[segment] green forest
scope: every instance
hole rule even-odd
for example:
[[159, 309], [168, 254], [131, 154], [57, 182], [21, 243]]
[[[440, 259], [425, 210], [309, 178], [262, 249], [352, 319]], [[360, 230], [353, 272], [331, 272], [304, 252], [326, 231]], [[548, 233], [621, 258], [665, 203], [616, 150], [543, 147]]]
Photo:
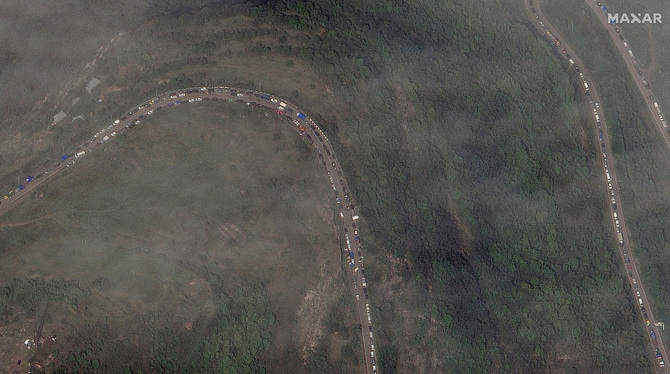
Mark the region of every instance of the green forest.
[[[276, 67], [276, 79], [285, 82], [311, 72], [332, 91], [329, 101], [306, 94], [318, 84], [299, 86], [292, 81], [278, 93], [302, 106], [326, 132], [339, 157], [361, 216], [379, 373], [477, 373], [592, 372], [629, 373], [648, 372], [651, 366], [642, 328], [617, 255], [594, 130], [573, 70], [534, 28], [520, 0], [472, 1], [283, 0], [222, 5], [218, 0], [194, 1], [150, 2], [143, 15], [151, 23], [133, 41], [140, 54], [117, 54], [98, 62], [101, 70], [133, 62], [148, 66], [123, 98], [112, 97], [101, 108], [119, 113], [154, 92], [157, 77], [172, 77], [159, 85], [160, 91], [201, 84], [222, 84], [255, 89], [271, 80], [240, 69], [228, 72], [224, 59], [243, 58], [251, 64], [273, 56], [286, 62]], [[154, 333], [151, 359], [145, 362], [120, 349], [128, 360], [127, 372], [264, 372], [263, 352], [271, 351], [269, 332], [275, 321], [262, 284], [251, 284], [234, 295], [220, 296], [215, 319], [194, 324], [193, 334], [173, 334], [170, 326]], [[638, 166], [628, 154], [641, 151], [650, 136], [641, 129], [643, 115], [635, 112], [636, 97], [614, 95], [630, 82], [616, 83], [612, 77], [622, 73], [619, 61], [604, 61], [610, 52], [605, 41], [604, 57], [585, 61], [608, 66], [612, 70], [597, 77], [606, 89], [602, 99], [616, 103], [603, 109], [614, 125], [613, 145], [618, 158], [630, 170], [628, 198], [647, 208], [651, 201], [633, 195], [631, 183], [644, 173], [655, 174], [661, 169], [648, 153]], [[111, 371], [107, 354], [116, 350], [94, 340], [84, 349], [64, 357], [58, 372]], [[347, 341], [334, 355], [327, 337], [322, 339], [306, 365], [306, 372], [347, 373], [352, 369], [334, 356], [356, 355], [361, 348]], [[663, 247], [661, 220], [665, 210], [658, 208], [649, 215], [639, 213], [632, 225], [646, 247]], [[88, 295], [76, 285], [64, 282], [23, 282], [54, 301], [74, 304]], [[13, 292], [11, 286], [0, 295], [6, 309], [10, 302], [33, 308], [26, 294]], [[326, 324], [327, 334], [348, 330], [335, 310]], [[199, 29], [229, 19], [239, 20], [238, 27]], [[77, 138], [73, 131], [54, 135], [63, 139]], [[664, 281], [651, 277], [652, 286], [661, 289]], [[559, 13], [555, 5], [546, 11], [550, 17]], [[570, 25], [567, 19], [557, 19], [557, 25]], [[346, 338], [360, 333], [355, 327]]]
[[[177, 325], [154, 330], [149, 340], [154, 342], [148, 363], [129, 350], [102, 339], [90, 340], [81, 343], [87, 348], [77, 352], [68, 353], [54, 373], [118, 372], [133, 373], [260, 373], [264, 372], [259, 362], [259, 357], [262, 351], [269, 347], [268, 330], [274, 323], [274, 317], [270, 312], [267, 298], [262, 284], [257, 283], [239, 288], [235, 295], [221, 297], [217, 306], [217, 315], [211, 321], [201, 321], [194, 323], [192, 334], [184, 334]], [[104, 334], [106, 329], [96, 326], [95, 331], [91, 329], [90, 334]], [[217, 285], [226, 289], [227, 286]]]
[[[286, 2], [269, 5], [261, 13], [268, 21], [310, 32], [310, 58], [314, 68], [340, 83], [340, 95], [349, 99], [341, 122], [322, 118], [327, 130], [352, 146], [341, 146], [358, 203], [375, 236], [378, 259], [389, 253], [402, 260], [399, 268], [403, 281], [389, 298], [382, 290], [390, 278], [384, 262], [371, 266], [371, 292], [383, 298], [375, 307], [380, 319], [380, 364], [383, 372], [535, 372], [561, 366], [567, 372], [638, 372], [648, 370], [643, 337], [633, 312], [606, 217], [606, 199], [588, 120], [578, 111], [582, 98], [574, 88], [575, 75], [523, 18], [521, 4], [498, 2], [385, 2]], [[399, 310], [412, 310], [411, 317], [400, 317]]]

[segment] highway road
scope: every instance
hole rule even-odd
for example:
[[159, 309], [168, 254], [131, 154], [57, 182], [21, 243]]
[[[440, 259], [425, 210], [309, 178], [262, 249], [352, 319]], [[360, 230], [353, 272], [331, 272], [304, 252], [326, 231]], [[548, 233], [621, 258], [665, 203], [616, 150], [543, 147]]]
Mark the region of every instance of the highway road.
[[607, 14], [602, 11], [595, 0], [584, 1], [592, 10], [604, 26], [623, 59], [629, 71], [648, 107], [651, 117], [661, 134], [667, 146], [670, 148], [670, 138], [666, 121], [659, 109], [654, 106], [655, 101], [650, 82], [647, 81], [639, 65], [634, 56], [634, 52], [619, 27], [615, 25], [610, 25], [607, 20]]
[[160, 95], [134, 108], [125, 115], [101, 130], [82, 145], [61, 156], [63, 160], [36, 174], [34, 179], [25, 182], [8, 194], [8, 198], [0, 201], [0, 215], [5, 213], [45, 183], [77, 163], [84, 162], [91, 153], [111, 142], [120, 134], [129, 132], [136, 126], [140, 126], [145, 119], [156, 111], [178, 106], [202, 102], [222, 101], [264, 109], [281, 117], [312, 144], [332, 188], [334, 201], [337, 207], [337, 213], [342, 221], [342, 233], [345, 243], [341, 257], [346, 258], [348, 278], [352, 292], [352, 301], [356, 307], [364, 356], [365, 372], [369, 374], [377, 374], [377, 370], [372, 323], [367, 281], [365, 275], [362, 244], [353, 199], [348, 189], [345, 176], [327, 137], [314, 121], [289, 102], [260, 92], [228, 87], [199, 87], [183, 89]]
[[[602, 167], [604, 172], [603, 181], [607, 187], [611, 221], [613, 229], [614, 238], [619, 244], [619, 252], [632, 293], [634, 303], [639, 311], [639, 315], [649, 341], [654, 364], [654, 368], [657, 373], [663, 373], [665, 369], [665, 360], [668, 356], [663, 342], [655, 325], [656, 322], [634, 259], [624, 216], [624, 212], [619, 193], [619, 189], [608, 132], [608, 127], [602, 111], [602, 104], [588, 69], [558, 31], [551, 24], [543, 14], [537, 1], [531, 0], [525, 3], [526, 9], [536, 27], [546, 36], [557, 38], [561, 44], [555, 47], [567, 58], [572, 58], [572, 64], [580, 77], [580, 82], [591, 108], [597, 141], [600, 146]], [[657, 359], [657, 353], [661, 355], [663, 359]]]

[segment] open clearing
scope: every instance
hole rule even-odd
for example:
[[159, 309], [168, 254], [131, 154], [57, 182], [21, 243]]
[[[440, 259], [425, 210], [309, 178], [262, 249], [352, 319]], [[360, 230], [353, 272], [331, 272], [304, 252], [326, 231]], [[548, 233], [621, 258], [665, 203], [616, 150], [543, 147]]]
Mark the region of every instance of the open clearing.
[[[262, 284], [261, 304], [266, 304], [276, 320], [265, 337], [274, 349], [259, 358], [271, 372], [273, 363], [299, 371], [322, 337], [316, 331], [344, 290], [340, 277], [341, 252], [333, 234], [334, 218], [327, 181], [309, 147], [286, 122], [227, 102], [160, 111], [134, 129], [128, 137], [121, 135], [106, 147], [76, 162], [73, 170], [40, 190], [3, 218], [0, 270], [2, 284], [11, 284], [12, 279], [52, 282], [72, 281], [59, 298], [48, 292], [6, 297], [2, 300], [11, 311], [0, 331], [0, 356], [8, 358], [1, 370], [25, 369], [32, 354], [22, 343], [33, 335], [50, 298], [42, 336], [47, 340], [55, 333], [57, 341], [46, 344], [36, 359], [47, 366], [93, 342], [101, 342], [90, 356], [108, 364], [147, 368], [146, 357], [184, 353], [184, 360], [198, 355], [194, 352], [208, 335], [207, 324], [245, 298], [249, 284]], [[169, 341], [187, 343], [156, 347], [156, 338], [169, 333]], [[82, 295], [73, 303], [70, 294]], [[349, 321], [354, 315], [343, 315]]]

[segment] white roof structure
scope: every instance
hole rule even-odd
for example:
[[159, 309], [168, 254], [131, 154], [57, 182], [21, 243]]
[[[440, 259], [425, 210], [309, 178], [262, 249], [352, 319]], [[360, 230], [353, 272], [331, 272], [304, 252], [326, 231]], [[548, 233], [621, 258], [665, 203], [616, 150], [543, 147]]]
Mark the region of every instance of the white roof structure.
[[67, 115], [65, 112], [61, 111], [60, 112], [53, 116], [54, 122], [55, 123], [57, 123], [61, 121], [68, 116]]
[[101, 81], [100, 80], [96, 78], [92, 78], [86, 86], [86, 90], [90, 93], [97, 85], [101, 83]]

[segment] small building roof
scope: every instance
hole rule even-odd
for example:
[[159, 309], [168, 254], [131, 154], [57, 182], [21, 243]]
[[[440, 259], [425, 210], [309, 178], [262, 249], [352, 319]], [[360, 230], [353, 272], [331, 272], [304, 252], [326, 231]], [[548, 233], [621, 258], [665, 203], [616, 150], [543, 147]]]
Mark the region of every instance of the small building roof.
[[78, 97], [72, 100], [72, 106], [74, 106], [80, 102], [82, 100]]
[[60, 112], [53, 116], [54, 120], [54, 123], [57, 123], [61, 121], [65, 118], [67, 117], [67, 115], [64, 111], [60, 111]]
[[92, 78], [88, 83], [86, 86], [86, 90], [90, 93], [97, 85], [101, 83], [101, 81], [100, 80], [96, 78]]

